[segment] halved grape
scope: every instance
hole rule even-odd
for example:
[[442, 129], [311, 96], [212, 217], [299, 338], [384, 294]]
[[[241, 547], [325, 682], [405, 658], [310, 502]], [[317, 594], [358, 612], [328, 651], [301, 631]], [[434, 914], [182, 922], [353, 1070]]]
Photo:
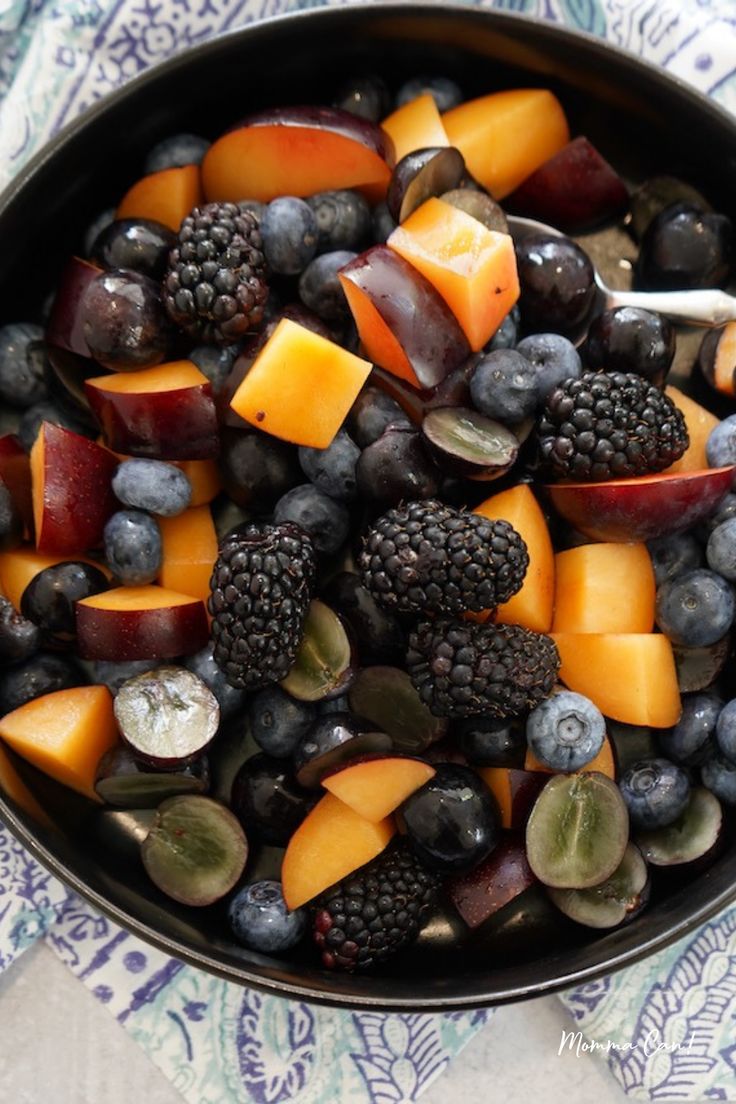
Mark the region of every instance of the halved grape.
[[209, 905], [223, 897], [233, 889], [243, 872], [248, 854], [248, 844], [240, 823], [230, 810], [210, 798], [198, 795], [182, 795], [167, 799], [158, 807], [152, 826], [141, 847], [141, 856], [147, 873], [156, 886], [169, 896], [183, 904], [198, 907]]
[[360, 670], [349, 692], [348, 698], [351, 711], [357, 716], [366, 720], [377, 730], [388, 733], [392, 740], [395, 750], [412, 754], [419, 754], [446, 734], [449, 723], [447, 719], [434, 716], [421, 700], [406, 671], [388, 666], [374, 666]]
[[444, 193], [440, 197], [443, 201], [461, 210], [480, 221], [487, 229], [502, 233], [508, 233], [508, 223], [505, 213], [498, 203], [487, 193], [469, 188], [456, 188]]
[[191, 761], [203, 752], [218, 730], [221, 711], [216, 698], [201, 679], [183, 667], [160, 666], [132, 678], [123, 684], [114, 700], [114, 712], [123, 738], [137, 756], [153, 765], [166, 768]]
[[421, 148], [406, 154], [397, 164], [393, 170], [386, 198], [387, 205], [392, 216], [398, 222], [402, 222], [427, 199], [455, 189], [462, 179], [465, 171], [465, 163], [461, 152], [453, 146]]
[[104, 754], [97, 767], [95, 790], [106, 804], [122, 808], [154, 808], [168, 797], [188, 793], [206, 793], [209, 787], [209, 770], [206, 757], [199, 758], [196, 762], [171, 771], [155, 770], [143, 761], [136, 758], [130, 749], [124, 746], [111, 748]]
[[612, 875], [622, 859], [628, 842], [629, 820], [627, 809], [617, 785], [600, 772], [584, 772], [570, 775], [555, 775], [545, 785], [531, 810], [526, 829], [527, 858], [534, 873], [544, 885], [562, 888], [581, 889], [597, 885]]
[[697, 647], [685, 647], [673, 643], [673, 649], [680, 693], [688, 693], [703, 690], [711, 686], [721, 673], [728, 659], [731, 649], [731, 638], [729, 633], [720, 640], [709, 646]]
[[648, 899], [649, 881], [647, 866], [638, 848], [628, 843], [622, 861], [613, 873], [601, 884], [582, 889], [564, 889], [549, 887], [548, 892], [555, 905], [566, 915], [580, 924], [595, 928], [612, 928], [630, 919], [639, 912]]
[[355, 669], [352, 645], [342, 620], [330, 607], [316, 598], [310, 604], [302, 640], [293, 667], [280, 684], [285, 691], [300, 701], [319, 701], [344, 694], [354, 677]]
[[635, 841], [647, 862], [656, 866], [668, 866], [693, 862], [708, 854], [720, 840], [723, 820], [721, 804], [715, 795], [703, 787], [694, 787], [691, 792], [687, 807], [677, 820], [664, 828], [637, 832]]
[[520, 446], [519, 439], [508, 427], [466, 407], [447, 406], [430, 410], [422, 422], [422, 432], [435, 458], [444, 470], [460, 475], [490, 480], [500, 477], [510, 470], [518, 456]]

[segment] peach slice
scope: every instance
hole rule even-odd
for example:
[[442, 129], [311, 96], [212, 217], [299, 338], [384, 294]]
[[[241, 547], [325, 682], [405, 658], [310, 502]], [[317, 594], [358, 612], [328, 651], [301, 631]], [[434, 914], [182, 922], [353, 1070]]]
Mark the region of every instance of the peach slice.
[[553, 547], [544, 515], [528, 484], [520, 484], [487, 499], [473, 511], [492, 520], [507, 520], [526, 542], [529, 558], [529, 566], [521, 590], [507, 602], [498, 607], [495, 618], [499, 623], [514, 624], [542, 633], [548, 632], [552, 624], [555, 581], [555, 561]]
[[323, 337], [288, 319], [282, 319], [258, 355], [231, 400], [231, 408], [246, 421], [267, 433], [292, 443], [324, 449], [331, 443], [371, 370], [371, 364]]
[[447, 147], [451, 144], [432, 94], [425, 93], [402, 106], [382, 121], [381, 128], [392, 140], [397, 164], [407, 154], [419, 149], [434, 147]]
[[95, 801], [99, 801], [94, 789], [96, 769], [101, 756], [118, 742], [119, 735], [113, 712], [113, 697], [106, 686], [94, 685], [61, 690], [34, 699], [0, 719], [0, 736], [20, 756], [54, 779]]
[[[591, 772], [596, 771], [605, 775], [612, 780], [616, 781], [616, 769], [614, 753], [610, 738], [606, 736], [599, 752], [594, 758], [579, 771], [569, 773]], [[561, 773], [544, 765], [537, 759], [532, 750], [528, 747], [525, 758], [524, 765], [525, 770], [550, 774]]]
[[603, 714], [626, 724], [665, 728], [676, 725], [681, 712], [681, 702], [674, 656], [670, 641], [663, 634], [587, 634], [553, 633], [552, 637], [556, 644], [561, 658], [560, 679], [569, 689], [589, 697]]
[[555, 610], [552, 628], [554, 632], [578, 633], [650, 633], [654, 626], [656, 584], [650, 555], [644, 543], [598, 543], [579, 546], [556, 554], [556, 569]]
[[174, 462], [185, 473], [192, 487], [192, 496], [189, 507], [197, 507], [211, 502], [220, 492], [223, 488], [222, 480], [216, 462], [212, 460], [187, 460]]
[[721, 393], [730, 397], [736, 396], [736, 322], [729, 322], [724, 326], [710, 330], [704, 336], [698, 355], [698, 363], [704, 376], [711, 386]]
[[132, 372], [121, 372], [85, 380], [85, 389], [92, 411], [101, 427], [108, 446], [116, 452], [160, 459], [211, 459], [219, 453], [219, 442], [216, 410], [210, 382], [191, 361], [183, 359]]
[[217, 535], [209, 505], [193, 507], [174, 517], [159, 517], [158, 522], [161, 533], [163, 550], [162, 565], [159, 580], [162, 587], [198, 598], [206, 603], [210, 593], [210, 581], [218, 550]]
[[537, 796], [548, 780], [545, 773], [535, 770], [498, 767], [477, 768], [479, 774], [491, 791], [496, 800], [501, 816], [501, 826], [505, 829], [523, 828]]
[[685, 420], [690, 442], [685, 454], [666, 469], [666, 474], [701, 470], [708, 468], [706, 449], [707, 440], [711, 432], [719, 422], [718, 417], [673, 386], [667, 386], [664, 391], [682, 413]]
[[631, 478], [598, 483], [559, 483], [547, 487], [550, 500], [556, 511], [577, 530], [592, 540], [621, 542], [644, 541], [688, 529], [710, 515], [731, 488], [736, 472], [736, 466]]
[[301, 906], [346, 876], [369, 862], [385, 849], [395, 832], [395, 825], [391, 817], [374, 823], [360, 815], [334, 795], [328, 792], [315, 806], [290, 839], [283, 860], [281, 875], [284, 898], [288, 908], [293, 910]]
[[518, 89], [493, 93], [461, 104], [443, 115], [442, 120], [450, 142], [460, 150], [472, 175], [499, 201], [513, 192], [521, 183], [569, 142], [570, 136], [566, 117], [558, 100], [550, 91], [542, 89]]
[[79, 653], [82, 658], [119, 661], [137, 659], [165, 659], [195, 652], [205, 646], [210, 635], [205, 604], [199, 599], [154, 585], [137, 587], [118, 587], [76, 603], [76, 618]]
[[[26, 546], [0, 553], [0, 587], [16, 610], [20, 610], [22, 595], [29, 583], [40, 571], [68, 560], [70, 556], [45, 554], [29, 546]], [[109, 570], [105, 564], [83, 555], [74, 554], [74, 560], [91, 564], [110, 576]]]
[[344, 111], [327, 107], [285, 107], [267, 109], [249, 118], [213, 143], [202, 162], [202, 180], [207, 201], [238, 201], [246, 197], [266, 202], [282, 195], [308, 196], [327, 190], [354, 188], [361, 191], [371, 204], [385, 198], [394, 158], [391, 140], [377, 125]]
[[480, 350], [496, 330], [519, 297], [519, 286], [513, 241], [509, 235], [490, 230], [467, 213], [437, 198], [429, 198], [389, 235], [387, 244], [424, 275], [444, 299], [457, 319], [474, 351]]
[[323, 779], [322, 785], [362, 817], [374, 823], [379, 822], [396, 810], [402, 802], [423, 785], [436, 773], [434, 767], [420, 760], [403, 757], [387, 757], [354, 763]]
[[85, 437], [48, 422], [44, 422], [32, 447], [30, 458], [35, 536], [37, 551], [59, 554], [71, 554], [99, 546], [102, 542], [105, 523], [118, 506], [110, 483], [118, 461], [111, 452]]
[[190, 164], [182, 167], [165, 169], [148, 175], [136, 182], [124, 196], [116, 211], [116, 219], [133, 218], [149, 219], [159, 222], [178, 233], [182, 221], [192, 209], [202, 203], [202, 192], [199, 166]]

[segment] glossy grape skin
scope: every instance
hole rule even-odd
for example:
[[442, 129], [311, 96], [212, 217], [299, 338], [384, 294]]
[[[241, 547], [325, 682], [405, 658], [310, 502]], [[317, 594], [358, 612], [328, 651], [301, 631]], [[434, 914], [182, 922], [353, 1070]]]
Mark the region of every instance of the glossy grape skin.
[[733, 227], [727, 216], [703, 211], [692, 203], [683, 202], [671, 205], [654, 218], [644, 234], [635, 270], [636, 286], [649, 290], [675, 290], [717, 287], [724, 284], [729, 274], [733, 248]]
[[581, 247], [570, 239], [537, 233], [524, 239], [515, 246], [521, 291], [519, 303], [523, 325], [526, 333], [545, 331], [567, 334], [573, 332], [585, 319], [592, 307], [596, 293], [593, 266]]
[[233, 782], [231, 798], [231, 808], [243, 825], [248, 835], [274, 846], [286, 846], [293, 833], [316, 802], [319, 796], [303, 789], [297, 783], [287, 763], [281, 759], [275, 759], [263, 753], [248, 758], [239, 770]]
[[24, 590], [21, 600], [21, 612], [29, 620], [36, 623], [50, 642], [61, 644], [73, 642], [76, 634], [75, 603], [108, 589], [108, 579], [100, 569], [83, 562], [67, 561], [44, 569], [36, 574]]
[[442, 873], [460, 873], [476, 867], [493, 850], [499, 839], [499, 823], [497, 810], [488, 789], [470, 768], [447, 763], [437, 764], [436, 775], [404, 802], [400, 809], [399, 818], [408, 835], [412, 847], [425, 865]]
[[581, 351], [587, 368], [597, 371], [635, 372], [658, 386], [663, 385], [675, 355], [676, 339], [674, 327], [667, 319], [660, 315], [640, 308], [620, 307], [604, 311], [591, 322], [586, 341]]
[[154, 280], [162, 279], [167, 266], [169, 253], [178, 239], [172, 230], [160, 223], [151, 220], [130, 218], [115, 221], [103, 229], [95, 241], [92, 251], [92, 259], [105, 269], [126, 269], [135, 271]]
[[147, 276], [121, 269], [102, 273], [89, 283], [84, 296], [82, 325], [90, 355], [101, 363], [117, 370], [133, 370], [158, 364], [165, 358], [171, 339], [171, 328], [162, 305], [159, 285]]

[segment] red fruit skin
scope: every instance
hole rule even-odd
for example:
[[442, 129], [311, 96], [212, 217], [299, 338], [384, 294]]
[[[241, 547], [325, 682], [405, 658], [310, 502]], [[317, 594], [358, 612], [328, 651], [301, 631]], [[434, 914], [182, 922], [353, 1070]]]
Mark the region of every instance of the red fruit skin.
[[575, 483], [547, 485], [546, 489], [552, 505], [559, 515], [591, 540], [617, 542], [640, 542], [682, 531], [700, 522], [712, 512], [731, 488], [736, 472], [736, 466], [728, 467], [586, 484]]
[[553, 225], [559, 229], [569, 233], [586, 229], [621, 211], [628, 201], [628, 191], [623, 181], [586, 137], [582, 136], [573, 140], [526, 179], [506, 201], [511, 211]]
[[85, 336], [81, 309], [87, 289], [92, 282], [103, 270], [91, 263], [78, 257], [72, 257], [68, 262], [60, 279], [46, 331], [46, 340], [49, 344], [90, 359], [91, 355]]
[[102, 545], [104, 525], [119, 506], [110, 482], [119, 462], [118, 458], [95, 442], [64, 428], [45, 422], [41, 430], [44, 436], [43, 482], [41, 488], [34, 488], [34, 493], [42, 496], [41, 522], [36, 531], [36, 547], [39, 552], [64, 555], [85, 551]]
[[15, 506], [22, 518], [27, 532], [33, 534], [33, 518], [30, 465], [28, 456], [15, 435], [7, 434], [0, 437], [0, 478], [8, 490]]
[[76, 605], [76, 620], [79, 654], [82, 659], [121, 661], [140, 659], [167, 659], [197, 651], [205, 646], [209, 638], [209, 628], [204, 602], [193, 599], [191, 603], [152, 610], [102, 610], [80, 604]]
[[392, 139], [380, 126], [342, 109], [316, 105], [271, 107], [250, 115], [231, 128], [231, 131], [246, 127], [270, 126], [303, 127], [331, 132], [354, 141], [375, 153], [392, 168], [394, 163], [394, 148]]
[[207, 459], [215, 458], [220, 451], [216, 409], [211, 386], [208, 382], [170, 391], [133, 393], [113, 392], [85, 383], [85, 391], [91, 409], [101, 428], [108, 446], [115, 451], [133, 456], [168, 460]]
[[523, 832], [506, 832], [494, 850], [482, 864], [469, 872], [450, 881], [448, 887], [450, 899], [465, 923], [472, 930], [478, 928], [495, 913], [537, 881], [527, 862]]

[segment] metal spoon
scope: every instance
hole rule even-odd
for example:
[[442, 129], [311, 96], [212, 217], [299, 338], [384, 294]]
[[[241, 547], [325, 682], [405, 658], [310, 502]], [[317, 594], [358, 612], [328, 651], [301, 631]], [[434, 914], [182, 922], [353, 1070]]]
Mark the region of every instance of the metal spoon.
[[[662, 314], [675, 321], [697, 326], [714, 327], [736, 319], [736, 297], [718, 289], [708, 289], [644, 292], [615, 290], [608, 287], [594, 265], [595, 280], [598, 291], [598, 300], [592, 313], [596, 314], [603, 310], [618, 307], [636, 307]], [[532, 219], [508, 215], [509, 232], [516, 242], [537, 233], [558, 237], [565, 237], [557, 228]]]

